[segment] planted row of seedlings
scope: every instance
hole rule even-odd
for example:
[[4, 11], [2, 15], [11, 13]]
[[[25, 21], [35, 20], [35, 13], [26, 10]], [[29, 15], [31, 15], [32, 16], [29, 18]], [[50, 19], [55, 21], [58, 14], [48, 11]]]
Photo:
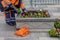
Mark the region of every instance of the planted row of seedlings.
[[40, 10], [36, 11], [25, 11], [21, 14], [20, 18], [43, 18], [50, 17], [49, 13], [47, 13], [49, 12], [45, 10], [39, 11]]
[[52, 29], [49, 31], [49, 35], [52, 37], [60, 37], [60, 19], [56, 19], [54, 22], [54, 28], [56, 29]]

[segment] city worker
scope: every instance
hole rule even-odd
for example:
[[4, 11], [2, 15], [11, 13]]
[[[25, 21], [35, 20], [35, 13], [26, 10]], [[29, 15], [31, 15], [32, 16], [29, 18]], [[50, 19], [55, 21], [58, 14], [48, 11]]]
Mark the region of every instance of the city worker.
[[13, 5], [17, 8], [22, 8], [20, 9], [24, 10], [24, 7], [23, 0], [0, 0], [0, 7], [1, 11], [4, 15], [6, 23], [11, 26], [12, 26], [16, 25], [15, 14], [16, 12], [17, 14], [16, 10], [11, 6]]

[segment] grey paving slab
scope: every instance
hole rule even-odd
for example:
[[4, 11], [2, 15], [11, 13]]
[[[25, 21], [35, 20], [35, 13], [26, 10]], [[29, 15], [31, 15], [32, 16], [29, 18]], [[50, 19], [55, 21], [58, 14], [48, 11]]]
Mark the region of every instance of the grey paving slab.
[[0, 37], [0, 40], [6, 40], [2, 37]]
[[56, 38], [44, 37], [39, 37], [39, 40], [60, 40], [60, 39]]
[[8, 37], [4, 39], [6, 40], [10, 39], [8, 40], [18, 40], [16, 39], [21, 40], [37, 40], [39, 36], [35, 34], [37, 34], [38, 33], [33, 34], [35, 33], [30, 33], [32, 34], [25, 36], [27, 37]]
[[21, 17], [18, 18], [17, 16], [16, 21], [19, 22], [48, 22], [46, 21], [51, 22], [53, 22], [55, 18], [56, 17], [44, 18], [19, 18]]
[[[14, 26], [10, 26], [6, 24], [5, 25], [4, 17], [2, 16], [0, 16], [0, 40], [42, 40], [46, 39], [45, 40], [49, 39], [54, 40], [55, 39], [56, 40], [60, 40], [60, 39], [56, 38], [50, 38], [48, 34], [49, 33], [43, 32], [45, 33], [41, 32], [32, 32], [28, 35], [24, 37], [22, 37], [14, 35], [15, 30], [16, 32], [16, 27]], [[32, 24], [28, 23], [23, 23], [21, 24], [25, 25], [29, 24], [27, 25], [30, 26], [32, 29], [33, 22]], [[44, 24], [42, 23], [38, 24], [37, 25], [39, 25], [41, 28], [44, 28], [40, 26], [40, 25]], [[36, 28], [36, 24], [35, 23], [34, 24], [35, 29]], [[47, 25], [45, 22], [44, 25]], [[22, 26], [22, 25], [20, 25], [21, 23], [19, 25], [20, 26]], [[49, 24], [50, 24], [50, 23], [49, 22]], [[38, 28], [39, 28], [39, 27], [38, 26]], [[43, 38], [44, 38], [45, 39], [43, 39]]]
[[15, 31], [16, 29], [16, 27], [14, 26], [10, 26], [5, 23], [0, 23], [0, 31]]
[[32, 29], [34, 28], [30, 29], [29, 30], [29, 31], [34, 32], [49, 32], [51, 30], [49, 29], [39, 29], [41, 28], [37, 29]]
[[14, 37], [15, 35], [14, 36], [14, 31], [0, 31], [0, 37]]
[[20, 37], [16, 36], [12, 37], [14, 36], [10, 36], [6, 37], [8, 36], [4, 37], [5, 39], [6, 40], [41, 40], [45, 39], [45, 40], [49, 39], [50, 40], [55, 40], [53, 39], [58, 40], [60, 39], [58, 38], [49, 37], [48, 33], [30, 33], [32, 34], [25, 36], [27, 37]]
[[30, 38], [22, 39], [12, 38], [8, 38], [4, 40], [39, 40], [36, 38]]
[[31, 38], [31, 37], [35, 38], [39, 37], [39, 33], [31, 33], [28, 35], [24, 37], [17, 36], [13, 33], [16, 31], [0, 31], [0, 37], [9, 38], [18, 38], [22, 39], [27, 38]]
[[4, 17], [2, 16], [0, 16], [0, 23], [3, 23], [4, 21]]
[[7, 38], [4, 40], [31, 40], [29, 39], [23, 39], [11, 38]]
[[59, 38], [50, 37], [48, 33], [42, 32], [41, 34], [40, 32], [39, 40], [60, 40]]
[[54, 27], [54, 23], [52, 22], [17, 22], [17, 24], [16, 28], [19, 28], [23, 26], [27, 26], [29, 28], [53, 28]]

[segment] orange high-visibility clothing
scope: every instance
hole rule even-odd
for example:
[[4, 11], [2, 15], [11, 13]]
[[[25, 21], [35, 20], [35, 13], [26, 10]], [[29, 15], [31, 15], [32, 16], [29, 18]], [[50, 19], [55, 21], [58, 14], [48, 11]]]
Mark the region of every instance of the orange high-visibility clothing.
[[[18, 5], [19, 4], [19, 0], [3, 0], [1, 3], [3, 7], [9, 6], [5, 3], [10, 3], [14, 5]], [[23, 0], [20, 0], [21, 2], [19, 6], [21, 7], [19, 8], [24, 8], [24, 5]]]
[[21, 2], [20, 8], [24, 9], [22, 8], [24, 8], [24, 4], [22, 3]]
[[10, 3], [14, 5], [18, 5], [19, 1], [17, 0], [3, 0], [1, 3], [3, 7], [9, 6], [5, 3]]
[[13, 5], [18, 5], [19, 1], [17, 0], [10, 0]]
[[20, 8], [22, 8], [23, 10], [24, 6], [24, 0], [21, 0]]

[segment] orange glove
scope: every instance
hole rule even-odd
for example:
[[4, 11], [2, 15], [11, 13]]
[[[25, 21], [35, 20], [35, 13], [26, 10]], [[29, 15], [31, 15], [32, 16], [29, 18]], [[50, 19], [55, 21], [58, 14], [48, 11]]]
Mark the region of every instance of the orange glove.
[[23, 37], [29, 34], [29, 29], [26, 27], [22, 27], [21, 29], [15, 32], [15, 35]]

